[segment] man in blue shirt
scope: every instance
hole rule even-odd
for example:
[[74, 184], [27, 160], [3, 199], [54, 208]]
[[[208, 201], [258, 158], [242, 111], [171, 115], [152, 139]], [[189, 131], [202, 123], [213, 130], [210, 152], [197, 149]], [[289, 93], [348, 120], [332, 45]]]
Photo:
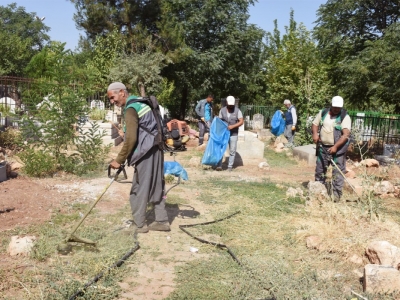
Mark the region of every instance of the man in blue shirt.
[[209, 94], [206, 99], [204, 99], [200, 100], [196, 106], [195, 111], [199, 118], [198, 124], [199, 130], [199, 146], [203, 144], [204, 140], [204, 136], [205, 132], [209, 132], [209, 130], [212, 120], [212, 102], [214, 98], [213, 94]]

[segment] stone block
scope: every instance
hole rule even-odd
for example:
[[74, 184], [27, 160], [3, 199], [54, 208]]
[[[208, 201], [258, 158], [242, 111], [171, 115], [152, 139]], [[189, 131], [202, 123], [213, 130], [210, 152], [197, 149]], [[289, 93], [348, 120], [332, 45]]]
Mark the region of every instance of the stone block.
[[400, 272], [396, 269], [390, 266], [386, 266], [373, 264], [365, 265], [364, 270], [363, 286], [364, 292], [371, 293], [389, 293], [396, 292], [400, 291]]
[[316, 146], [315, 144], [312, 144], [308, 145], [300, 146], [293, 148], [293, 155], [294, 157], [298, 157], [301, 160], [305, 160], [308, 164], [310, 166], [315, 166], [316, 164], [316, 155], [315, 157], [316, 151]]

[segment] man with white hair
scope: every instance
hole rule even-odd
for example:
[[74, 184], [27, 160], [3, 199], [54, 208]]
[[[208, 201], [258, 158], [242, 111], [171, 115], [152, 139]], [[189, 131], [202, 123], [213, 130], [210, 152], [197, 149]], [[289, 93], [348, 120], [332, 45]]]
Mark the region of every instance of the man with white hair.
[[286, 126], [285, 127], [284, 135], [288, 141], [288, 143], [284, 146], [287, 147], [293, 147], [293, 144], [296, 127], [297, 121], [297, 113], [295, 108], [296, 107], [292, 105], [290, 100], [286, 99], [285, 101], [284, 99], [284, 104], [287, 109], [288, 110], [284, 113], [285, 121]]
[[[125, 124], [123, 129], [124, 133], [124, 142], [123, 146], [115, 160], [110, 163], [110, 167], [117, 170], [127, 159], [130, 166], [135, 166], [135, 169], [129, 198], [132, 212], [133, 220], [136, 226], [135, 231], [138, 233], [145, 233], [150, 230], [163, 231], [170, 231], [167, 212], [165, 206], [164, 154], [155, 141], [155, 137], [158, 132], [157, 122], [151, 109], [147, 104], [140, 102], [140, 98], [134, 95], [129, 96], [125, 85], [119, 82], [115, 82], [110, 84], [107, 90], [107, 94], [111, 103], [119, 107], [123, 107], [123, 111]], [[155, 221], [148, 226], [146, 222], [146, 209], [148, 203], [154, 204]]]
[[315, 118], [312, 124], [313, 140], [317, 145], [317, 152], [316, 150], [317, 159], [315, 173], [315, 181], [325, 184], [327, 170], [330, 165], [333, 164], [332, 183], [332, 190], [335, 202], [339, 202], [342, 195], [342, 190], [344, 182], [344, 178], [343, 175], [346, 169], [346, 154], [349, 144], [351, 125], [351, 118], [343, 107], [344, 103], [343, 98], [339, 96], [332, 97], [331, 107], [320, 111]]

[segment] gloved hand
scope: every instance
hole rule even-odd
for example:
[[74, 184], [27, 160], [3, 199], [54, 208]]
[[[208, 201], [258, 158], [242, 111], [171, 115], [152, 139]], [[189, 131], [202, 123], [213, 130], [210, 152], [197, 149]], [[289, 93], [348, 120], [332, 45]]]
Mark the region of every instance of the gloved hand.
[[292, 131], [295, 131], [296, 130], [296, 126], [294, 124], [292, 127]]
[[201, 117], [201, 121], [205, 122], [205, 121], [204, 117]]

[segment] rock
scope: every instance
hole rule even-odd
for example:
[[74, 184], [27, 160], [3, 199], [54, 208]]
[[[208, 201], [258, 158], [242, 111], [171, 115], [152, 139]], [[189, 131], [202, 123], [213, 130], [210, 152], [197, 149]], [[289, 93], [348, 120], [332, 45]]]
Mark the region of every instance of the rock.
[[356, 173], [352, 170], [351, 169], [347, 169], [345, 174], [346, 178], [354, 178], [356, 177]]
[[23, 237], [17, 236], [13, 236], [12, 235], [10, 244], [9, 244], [7, 252], [12, 256], [21, 255], [25, 255], [25, 256], [29, 254], [36, 240], [36, 236], [27, 236]]
[[1, 151], [0, 153], [0, 162], [4, 161], [5, 160], [5, 156]]
[[198, 151], [204, 151], [206, 148], [206, 143], [204, 143], [201, 145], [196, 147], [195, 149]]
[[400, 265], [400, 249], [386, 241], [373, 241], [367, 246], [366, 250], [366, 254], [369, 260], [372, 264], [387, 265], [392, 267], [398, 269]]
[[289, 197], [293, 198], [299, 196], [299, 197], [303, 197], [303, 190], [300, 189], [302, 188], [295, 188], [297, 189], [290, 187], [289, 187], [286, 193], [286, 196]]
[[321, 238], [318, 236], [312, 235], [314, 236], [308, 236], [306, 239], [306, 244], [307, 248], [311, 249], [315, 249], [319, 250], [320, 248], [321, 242]]
[[325, 185], [319, 182], [315, 181], [310, 181], [308, 184], [308, 191], [310, 200], [317, 200], [324, 201], [330, 198], [327, 192]]
[[367, 264], [364, 268], [363, 288], [364, 292], [371, 293], [379, 293], [381, 292], [386, 293], [390, 293], [400, 291], [400, 272], [396, 269], [390, 266], [385, 266], [373, 264]]
[[383, 181], [376, 183], [374, 186], [374, 193], [377, 195], [392, 193], [396, 192], [395, 191], [393, 184], [388, 181]]
[[275, 148], [280, 149], [284, 149], [284, 144], [282, 143], [277, 143], [275, 146]]
[[348, 262], [349, 261], [355, 264], [361, 265], [363, 262], [362, 256], [361, 258], [359, 255], [355, 254], [353, 255], [352, 256], [348, 258]]
[[260, 162], [258, 166], [259, 170], [268, 170], [266, 171], [270, 170], [270, 167], [268, 163], [266, 162]]
[[375, 159], [365, 159], [360, 162], [360, 164], [365, 166], [368, 167], [379, 167], [379, 162]]
[[273, 150], [277, 153], [281, 153], [285, 150], [282, 148], [276, 148]]
[[352, 272], [358, 276], [358, 278], [363, 278], [364, 274], [364, 268], [357, 268], [359, 269], [354, 269]]
[[18, 162], [12, 162], [11, 165], [11, 171], [13, 171], [21, 169], [24, 165]]
[[201, 164], [201, 158], [199, 157], [192, 157], [189, 162], [189, 166], [194, 167], [199, 167]]

